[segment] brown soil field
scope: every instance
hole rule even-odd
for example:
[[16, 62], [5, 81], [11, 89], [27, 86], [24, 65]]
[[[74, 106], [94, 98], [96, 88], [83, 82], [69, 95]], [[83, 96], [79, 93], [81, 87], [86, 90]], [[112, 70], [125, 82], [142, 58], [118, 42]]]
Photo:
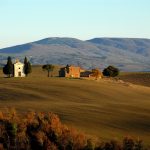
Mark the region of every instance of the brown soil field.
[[42, 71], [41, 67], [33, 67], [33, 73], [26, 78], [4, 78], [1, 70], [0, 85], [0, 109], [5, 111], [5, 108], [12, 107], [16, 108], [16, 110], [23, 113], [30, 110], [37, 111], [50, 111], [55, 113], [59, 115], [63, 122], [80, 130], [84, 132], [93, 136], [95, 135], [105, 140], [112, 139], [121, 139], [125, 136], [130, 135], [136, 138], [140, 138], [144, 140], [146, 144], [150, 144], [150, 87], [143, 86], [108, 80], [103, 79], [98, 81], [93, 81], [81, 79], [69, 79], [54, 77], [50, 78], [46, 77], [47, 73]]
[[147, 73], [140, 72], [142, 73], [121, 73], [121, 75], [119, 77], [120, 79], [126, 82], [129, 82], [134, 84], [146, 86], [150, 87], [150, 71], [149, 73], [145, 72]]

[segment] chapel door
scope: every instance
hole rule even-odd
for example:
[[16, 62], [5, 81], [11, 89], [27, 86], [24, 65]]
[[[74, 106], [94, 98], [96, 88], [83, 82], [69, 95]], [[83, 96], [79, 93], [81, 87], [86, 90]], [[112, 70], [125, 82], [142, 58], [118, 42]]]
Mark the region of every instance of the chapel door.
[[21, 77], [21, 72], [18, 72], [18, 76]]

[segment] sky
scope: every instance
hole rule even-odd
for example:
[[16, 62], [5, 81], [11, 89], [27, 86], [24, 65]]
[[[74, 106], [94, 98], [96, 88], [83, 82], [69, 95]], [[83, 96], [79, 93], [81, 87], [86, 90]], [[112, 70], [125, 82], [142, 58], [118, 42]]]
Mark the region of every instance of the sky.
[[70, 37], [77, 38], [82, 40], [86, 40], [91, 39], [97, 37], [117, 37], [140, 38], [150, 38], [150, 0], [0, 0], [0, 48], [2, 48], [16, 45], [34, 41], [49, 37]]

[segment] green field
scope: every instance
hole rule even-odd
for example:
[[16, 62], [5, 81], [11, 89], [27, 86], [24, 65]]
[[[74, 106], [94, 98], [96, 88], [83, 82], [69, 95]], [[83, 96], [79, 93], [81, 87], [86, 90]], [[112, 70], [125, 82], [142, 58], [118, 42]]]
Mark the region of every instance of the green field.
[[51, 111], [59, 115], [63, 122], [67, 124], [77, 128], [82, 131], [93, 136], [95, 135], [103, 139], [121, 139], [125, 136], [130, 135], [134, 137], [139, 137], [145, 141], [148, 145], [150, 142], [150, 87], [143, 86], [114, 81], [108, 80], [103, 79], [98, 81], [94, 81], [79, 79], [68, 79], [55, 77], [51, 78], [46, 77], [47, 73], [42, 71], [39, 67], [33, 67], [33, 73], [26, 78], [4, 78], [2, 72], [0, 79], [0, 109], [3, 110], [8, 107], [15, 107], [19, 111], [23, 113], [30, 110], [39, 111]]

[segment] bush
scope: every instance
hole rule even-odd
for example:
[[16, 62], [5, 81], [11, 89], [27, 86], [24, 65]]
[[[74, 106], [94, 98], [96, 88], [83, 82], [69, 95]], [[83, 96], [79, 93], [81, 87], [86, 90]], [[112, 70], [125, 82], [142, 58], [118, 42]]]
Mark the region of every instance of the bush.
[[[52, 113], [42, 113], [44, 112], [39, 113], [31, 112], [24, 116], [16, 114], [15, 110], [13, 110], [6, 113], [0, 112], [0, 150], [18, 149], [19, 150], [74, 150], [143, 150], [143, 145], [141, 140], [135, 140], [131, 138], [128, 138], [128, 137], [124, 139], [122, 144], [118, 143], [117, 141], [103, 142], [95, 141], [86, 137], [83, 133], [78, 132], [76, 129], [70, 128], [63, 124], [61, 122], [57, 115], [56, 115]], [[98, 143], [100, 144], [95, 144]]]
[[119, 75], [119, 69], [113, 66], [109, 66], [103, 70], [103, 75], [106, 76], [110, 77], [114, 77]]

